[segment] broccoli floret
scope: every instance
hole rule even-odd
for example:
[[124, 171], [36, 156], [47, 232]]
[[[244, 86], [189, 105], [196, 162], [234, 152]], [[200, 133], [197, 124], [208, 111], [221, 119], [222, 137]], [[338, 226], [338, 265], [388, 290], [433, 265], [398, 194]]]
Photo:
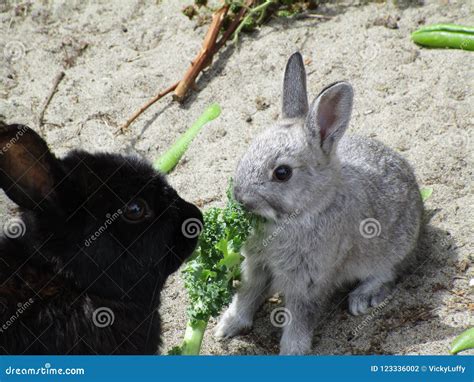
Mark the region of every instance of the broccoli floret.
[[240, 264], [243, 258], [240, 251], [248, 236], [258, 225], [260, 218], [246, 211], [233, 198], [231, 180], [227, 193], [227, 204], [225, 208], [212, 208], [204, 212], [204, 228], [200, 235], [197, 247], [192, 257], [186, 264], [183, 271], [184, 280], [190, 303], [187, 311], [189, 319], [184, 340], [180, 351], [174, 347], [172, 354], [199, 354], [201, 343], [209, 318], [218, 316], [224, 306], [229, 303], [234, 291], [234, 280], [240, 279]]

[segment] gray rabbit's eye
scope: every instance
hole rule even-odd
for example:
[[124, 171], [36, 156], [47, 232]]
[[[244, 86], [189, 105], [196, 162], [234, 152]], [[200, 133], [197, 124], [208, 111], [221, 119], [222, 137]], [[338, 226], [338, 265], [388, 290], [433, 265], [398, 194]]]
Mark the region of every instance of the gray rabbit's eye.
[[283, 182], [287, 181], [291, 178], [292, 174], [292, 168], [286, 165], [279, 165], [273, 172], [273, 179], [279, 182]]
[[137, 198], [126, 205], [126, 206], [123, 212], [123, 217], [127, 222], [134, 223], [140, 222], [149, 217], [150, 215], [150, 210], [146, 201], [140, 198]]

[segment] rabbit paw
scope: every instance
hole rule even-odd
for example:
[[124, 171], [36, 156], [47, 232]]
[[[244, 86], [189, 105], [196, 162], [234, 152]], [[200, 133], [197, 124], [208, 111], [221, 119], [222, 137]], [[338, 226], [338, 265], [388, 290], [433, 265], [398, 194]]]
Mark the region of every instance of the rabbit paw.
[[378, 306], [389, 296], [391, 288], [388, 285], [376, 280], [370, 278], [361, 283], [358, 287], [349, 294], [349, 312], [355, 316], [365, 314], [369, 308]]
[[305, 355], [311, 353], [312, 337], [300, 338], [289, 338], [286, 336], [284, 334], [280, 343], [280, 355]]
[[221, 339], [225, 339], [233, 337], [241, 333], [247, 332], [251, 329], [252, 325], [252, 320], [248, 319], [234, 311], [232, 306], [227, 309], [227, 310], [219, 321], [216, 327], [215, 332], [215, 337]]

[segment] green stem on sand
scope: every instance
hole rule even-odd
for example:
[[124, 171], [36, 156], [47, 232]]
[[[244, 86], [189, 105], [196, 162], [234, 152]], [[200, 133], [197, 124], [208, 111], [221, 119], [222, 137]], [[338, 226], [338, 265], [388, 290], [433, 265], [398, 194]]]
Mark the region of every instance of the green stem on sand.
[[266, 10], [270, 5], [274, 3], [274, 0], [267, 0], [266, 2], [257, 6], [253, 8], [250, 8], [247, 15], [241, 22], [235, 31], [233, 35], [233, 44], [237, 45], [238, 41], [238, 38], [240, 33], [245, 26], [256, 13], [261, 12], [261, 14], [257, 23], [263, 21], [264, 16], [266, 12]]
[[198, 320], [193, 324], [189, 321], [188, 321], [183, 341], [181, 348], [181, 355], [199, 355], [202, 341], [208, 322], [206, 321]]
[[170, 172], [176, 165], [185, 152], [192, 141], [198, 134], [204, 125], [218, 117], [222, 111], [218, 104], [213, 104], [208, 107], [194, 124], [184, 133], [181, 136], [167, 151], [154, 162], [154, 168], [166, 174]]
[[435, 24], [423, 27], [412, 33], [411, 37], [414, 42], [420, 45], [435, 48], [448, 48], [461, 49], [470, 51], [474, 51], [474, 28], [470, 27], [452, 24]]
[[472, 328], [467, 330], [458, 336], [453, 342], [450, 351], [451, 354], [456, 354], [462, 351], [474, 348], [474, 327]]

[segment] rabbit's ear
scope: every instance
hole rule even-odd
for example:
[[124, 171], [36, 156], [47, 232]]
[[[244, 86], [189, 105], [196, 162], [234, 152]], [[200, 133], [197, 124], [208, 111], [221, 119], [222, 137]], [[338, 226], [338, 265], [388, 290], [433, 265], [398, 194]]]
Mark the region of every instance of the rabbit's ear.
[[351, 85], [346, 82], [337, 82], [326, 87], [313, 102], [306, 122], [306, 126], [313, 138], [318, 139], [322, 150], [325, 154], [329, 155], [337, 142], [340, 140], [348, 126], [351, 114], [353, 101], [353, 90]]
[[299, 52], [295, 52], [289, 59], [287, 63], [284, 75], [283, 85], [282, 108], [282, 118], [305, 118], [308, 111], [308, 105], [306, 83], [306, 74], [302, 56]]
[[11, 200], [20, 206], [30, 210], [46, 207], [54, 203], [54, 188], [63, 174], [58, 161], [50, 151], [45, 141], [36, 133], [26, 126], [17, 124], [8, 125], [0, 122], [0, 186]]

